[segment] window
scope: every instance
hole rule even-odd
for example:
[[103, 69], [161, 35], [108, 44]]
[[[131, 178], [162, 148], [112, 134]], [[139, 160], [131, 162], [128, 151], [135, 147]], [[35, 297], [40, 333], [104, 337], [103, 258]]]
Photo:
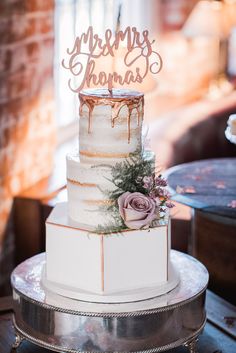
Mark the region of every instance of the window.
[[71, 48], [74, 42], [76, 36], [87, 30], [91, 23], [98, 34], [104, 33], [106, 28], [114, 28], [113, 24], [115, 19], [114, 13], [115, 5], [119, 2], [115, 0], [56, 0], [55, 5], [55, 52], [54, 67], [55, 89], [56, 113], [56, 118], [59, 129], [59, 143], [73, 136], [78, 130], [78, 113], [79, 101], [77, 95], [68, 88], [69, 73], [61, 65], [62, 60], [66, 55], [67, 48]]

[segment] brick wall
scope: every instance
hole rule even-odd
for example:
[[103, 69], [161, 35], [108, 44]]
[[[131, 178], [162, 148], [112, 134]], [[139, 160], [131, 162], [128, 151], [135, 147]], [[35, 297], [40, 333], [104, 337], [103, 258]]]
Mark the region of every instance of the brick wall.
[[50, 173], [52, 166], [52, 160], [55, 143], [55, 126], [53, 112], [53, 61], [54, 25], [53, 20], [54, 0], [0, 0], [0, 7], [0, 260], [3, 252], [3, 244], [7, 243], [4, 238], [6, 234], [5, 230], [12, 204], [12, 198], [22, 190], [27, 188]]

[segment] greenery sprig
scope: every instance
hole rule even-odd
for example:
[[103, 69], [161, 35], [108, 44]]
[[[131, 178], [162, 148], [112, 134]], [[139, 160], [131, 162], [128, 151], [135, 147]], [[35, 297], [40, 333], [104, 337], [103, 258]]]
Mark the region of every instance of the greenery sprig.
[[113, 220], [110, 222], [103, 225], [98, 225], [95, 232], [102, 234], [122, 233], [122, 230], [128, 229], [120, 215], [117, 200], [123, 193], [127, 191], [132, 192], [139, 192], [147, 195], [148, 193], [147, 189], [144, 188], [142, 180], [145, 176], [150, 175], [155, 175], [155, 163], [151, 158], [147, 159], [143, 154], [137, 153], [133, 153], [128, 158], [121, 162], [117, 163], [113, 166], [105, 164], [103, 165], [99, 165], [98, 167], [102, 166], [111, 169], [111, 179], [106, 179], [114, 184], [115, 188], [113, 191], [101, 190], [111, 202], [108, 204], [99, 207], [101, 211], [106, 212], [110, 214]]
[[110, 181], [115, 185], [116, 189], [113, 191], [107, 193], [110, 200], [116, 201], [123, 193], [127, 191], [132, 192], [139, 192], [145, 194], [149, 193], [144, 187], [142, 181], [145, 176], [150, 175], [155, 175], [155, 165], [153, 160], [144, 158], [143, 154], [133, 154], [128, 158], [121, 162], [115, 164], [111, 169], [111, 177], [112, 177]]

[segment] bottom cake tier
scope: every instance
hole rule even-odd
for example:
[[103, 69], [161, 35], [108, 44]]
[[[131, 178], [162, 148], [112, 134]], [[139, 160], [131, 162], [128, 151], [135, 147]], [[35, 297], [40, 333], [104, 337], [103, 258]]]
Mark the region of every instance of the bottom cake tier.
[[178, 283], [178, 275], [171, 264], [169, 256], [170, 252], [170, 222], [165, 222], [154, 228], [139, 230], [128, 230], [121, 233], [112, 233], [108, 235], [95, 233], [90, 230], [83, 229], [76, 223], [70, 220], [67, 215], [67, 203], [60, 203], [53, 210], [46, 223], [46, 264], [43, 277], [43, 284], [49, 289], [62, 295], [81, 300], [104, 302], [119, 302], [140, 300], [164, 294], [174, 288]]

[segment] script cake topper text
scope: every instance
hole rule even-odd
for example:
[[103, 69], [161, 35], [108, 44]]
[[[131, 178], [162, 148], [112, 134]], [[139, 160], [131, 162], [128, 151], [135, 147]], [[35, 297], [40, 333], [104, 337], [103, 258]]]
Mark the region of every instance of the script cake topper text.
[[[128, 85], [131, 83], [142, 83], [149, 72], [153, 74], [159, 73], [162, 67], [162, 60], [160, 54], [153, 49], [154, 40], [150, 41], [148, 29], [140, 33], [135, 27], [128, 27], [123, 31], [119, 31], [114, 34], [110, 29], [106, 30], [102, 39], [95, 33], [91, 25], [87, 31], [76, 38], [72, 49], [67, 49], [68, 59], [63, 59], [62, 64], [64, 68], [69, 70], [71, 74], [77, 77], [75, 88], [75, 80], [69, 79], [68, 85], [73, 92], [80, 92], [84, 87], [97, 86], [106, 86], [111, 91], [115, 84], [120, 85]], [[100, 58], [110, 55], [114, 61], [120, 48], [122, 48], [124, 54], [122, 58], [123, 63], [126, 68], [125, 72], [120, 73], [112, 70], [111, 72], [100, 71], [96, 72], [96, 61]]]

